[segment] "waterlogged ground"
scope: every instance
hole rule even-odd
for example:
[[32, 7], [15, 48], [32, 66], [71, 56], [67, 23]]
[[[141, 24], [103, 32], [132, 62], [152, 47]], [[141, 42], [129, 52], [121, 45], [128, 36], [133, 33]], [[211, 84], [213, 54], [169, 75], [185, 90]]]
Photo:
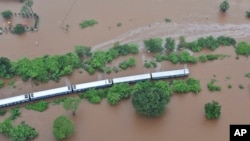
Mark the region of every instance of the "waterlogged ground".
[[[139, 43], [142, 48], [142, 40], [152, 37], [172, 37], [177, 38], [183, 35], [188, 40], [193, 40], [199, 37], [211, 35], [216, 36], [225, 35], [235, 37], [238, 41], [243, 40], [250, 42], [249, 33], [249, 21], [244, 17], [245, 11], [249, 9], [250, 1], [246, 0], [230, 1], [230, 8], [226, 15], [220, 14], [218, 8], [220, 0], [211, 1], [203, 0], [140, 0], [136, 1], [128, 0], [117, 1], [111, 0], [102, 1], [92, 0], [56, 0], [52, 1], [45, 0], [34, 2], [33, 10], [40, 15], [39, 32], [29, 33], [21, 36], [16, 36], [9, 34], [0, 35], [1, 49], [0, 56], [4, 56], [12, 59], [18, 59], [26, 56], [32, 58], [49, 54], [64, 54], [73, 50], [75, 45], [82, 44], [92, 46], [94, 50], [105, 49], [111, 46], [114, 42], [118, 41], [122, 43], [135, 42]], [[178, 140], [209, 141], [214, 140], [225, 141], [229, 141], [229, 124], [249, 124], [250, 115], [248, 111], [250, 91], [250, 80], [244, 77], [245, 73], [250, 71], [249, 66], [250, 62], [248, 58], [240, 57], [237, 61], [235, 53], [232, 47], [222, 47], [213, 52], [231, 55], [230, 57], [220, 60], [192, 65], [187, 65], [191, 72], [190, 77], [194, 77], [200, 80], [202, 88], [202, 92], [197, 95], [192, 94], [182, 95], [174, 95], [169, 104], [165, 115], [160, 118], [149, 119], [139, 116], [133, 108], [130, 100], [121, 102], [118, 106], [113, 107], [109, 106], [105, 100], [101, 104], [95, 105], [90, 104], [86, 101], [83, 101], [78, 109], [76, 117], [72, 117], [70, 112], [63, 109], [62, 106], [52, 106], [46, 111], [42, 113], [21, 109], [22, 113], [22, 117], [16, 120], [16, 124], [24, 120], [39, 131], [39, 137], [34, 140], [39, 141], [55, 141], [52, 132], [52, 124], [54, 119], [61, 114], [71, 116], [76, 124], [76, 132], [68, 141], [77, 141], [81, 140], [90, 141], [115, 141], [142, 140], [146, 141], [159, 140]], [[37, 86], [33, 85], [30, 81], [26, 82], [22, 82], [20, 78], [16, 77], [15, 85], [15, 89], [10, 86], [6, 86], [0, 90], [0, 98], [51, 88], [72, 84], [93, 81], [100, 79], [166, 70], [181, 68], [185, 65], [173, 65], [167, 61], [157, 65], [159, 66], [155, 69], [147, 69], [142, 66], [145, 59], [149, 60], [152, 59], [152, 54], [148, 54], [141, 50], [141, 53], [135, 57], [137, 61], [135, 68], [108, 75], [97, 73], [93, 76], [89, 76], [85, 71], [75, 70], [71, 76], [62, 78], [59, 83], [51, 82]], [[220, 119], [215, 121], [209, 121], [205, 119], [203, 107], [205, 103], [209, 102], [216, 99], [222, 106], [222, 114]], [[20, 10], [21, 4], [13, 0], [0, 0], [0, 9], [10, 9], [17, 12]], [[99, 23], [93, 27], [82, 30], [78, 25], [83, 19], [95, 19]], [[206, 85], [213, 78], [217, 80], [217, 84], [222, 87], [222, 91], [213, 93], [208, 91]], [[116, 66], [130, 56], [122, 57], [107, 65]], [[67, 23], [70, 27], [68, 32], [62, 29]], [[171, 19], [172, 23], [164, 23], [165, 18]], [[7, 141], [8, 139], [0, 134], [0, 140]], [[115, 25], [120, 22], [123, 24], [120, 28]], [[238, 89], [240, 84], [244, 85], [244, 89]], [[232, 85], [232, 89], [227, 88], [228, 84]], [[6, 21], [0, 20], [0, 26]], [[212, 53], [209, 51], [204, 51], [200, 53]], [[4, 117], [0, 117], [1, 122], [8, 114]], [[37, 40], [38, 45], [34, 45]]]

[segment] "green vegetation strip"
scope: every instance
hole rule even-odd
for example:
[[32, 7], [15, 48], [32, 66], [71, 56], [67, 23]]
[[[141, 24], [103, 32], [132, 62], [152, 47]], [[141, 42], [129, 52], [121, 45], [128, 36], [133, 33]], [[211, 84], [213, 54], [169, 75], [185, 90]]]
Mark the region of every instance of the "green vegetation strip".
[[49, 102], [42, 100], [41, 101], [33, 103], [31, 103], [25, 106], [26, 109], [31, 110], [42, 112], [46, 110], [49, 106]]

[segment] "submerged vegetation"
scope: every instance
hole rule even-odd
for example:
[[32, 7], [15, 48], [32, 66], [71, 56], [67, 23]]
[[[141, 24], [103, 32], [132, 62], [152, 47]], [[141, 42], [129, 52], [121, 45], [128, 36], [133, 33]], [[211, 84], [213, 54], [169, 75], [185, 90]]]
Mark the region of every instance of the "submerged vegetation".
[[215, 85], [216, 79], [211, 79], [209, 83], [207, 85], [208, 89], [213, 92], [216, 91], [220, 91], [221, 89], [221, 87], [217, 85]]
[[11, 18], [13, 14], [12, 11], [8, 10], [6, 10], [1, 13], [3, 18], [6, 19], [10, 19]]
[[93, 26], [98, 23], [96, 20], [91, 19], [89, 20], [85, 20], [80, 23], [80, 27], [83, 28], [90, 27], [88, 26]]
[[241, 42], [240, 42], [236, 45], [235, 50], [238, 55], [242, 55], [249, 56], [250, 54], [250, 44], [247, 43], [243, 41]]
[[49, 102], [42, 100], [41, 101], [33, 103], [31, 103], [25, 106], [26, 109], [31, 110], [42, 112], [46, 110], [49, 106]]
[[57, 117], [54, 121], [53, 126], [53, 133], [55, 137], [57, 140], [61, 140], [65, 139], [73, 135], [75, 129], [74, 124], [74, 122], [69, 118], [65, 116], [61, 116]]
[[229, 9], [229, 4], [227, 0], [225, 0], [220, 4], [219, 8], [220, 6], [220, 11], [224, 13]]
[[214, 119], [218, 119], [220, 117], [221, 113], [221, 106], [217, 101], [213, 101], [209, 103], [206, 103], [204, 107], [205, 111], [206, 118], [211, 120]]
[[38, 133], [34, 128], [23, 122], [20, 124], [16, 126], [14, 126], [12, 120], [8, 119], [7, 119], [0, 123], [0, 133], [4, 134], [4, 135], [9, 137], [11, 141], [24, 141], [31, 140], [35, 139], [38, 135]]

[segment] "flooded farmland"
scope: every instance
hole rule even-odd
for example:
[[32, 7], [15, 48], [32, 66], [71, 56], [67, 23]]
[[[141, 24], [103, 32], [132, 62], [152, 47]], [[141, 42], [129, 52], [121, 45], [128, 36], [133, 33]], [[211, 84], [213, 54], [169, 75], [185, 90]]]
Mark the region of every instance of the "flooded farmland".
[[[24, 57], [28, 57], [33, 58], [45, 55], [64, 54], [74, 50], [74, 46], [82, 44], [92, 46], [94, 50], [102, 49], [106, 49], [118, 41], [122, 43], [136, 42], [142, 45], [143, 40], [152, 37], [173, 37], [177, 39], [180, 36], [185, 36], [187, 40], [193, 40], [199, 37], [211, 35], [216, 36], [224, 35], [235, 37], [238, 41], [243, 40], [250, 42], [250, 30], [249, 26], [250, 20], [245, 18], [245, 11], [249, 9], [250, 1], [248, 0], [230, 1], [230, 7], [226, 15], [219, 14], [219, 8], [220, 0], [211, 1], [203, 0], [137, 0], [139, 1], [125, 0], [118, 1], [112, 0], [101, 1], [93, 0], [56, 0], [52, 1], [44, 0], [40, 1], [34, 0], [33, 10], [40, 16], [39, 31], [30, 33], [20, 36], [9, 34], [0, 35], [0, 56], [4, 56], [14, 60]], [[245, 72], [250, 72], [249, 62], [249, 58], [241, 57], [237, 60], [233, 47], [222, 47], [213, 52], [220, 54], [227, 54], [231, 56], [220, 60], [192, 65], [186, 65], [190, 70], [190, 76], [200, 80], [202, 88], [201, 94], [174, 95], [168, 105], [166, 113], [162, 117], [150, 119], [138, 115], [135, 111], [130, 100], [122, 101], [116, 106], [112, 107], [105, 100], [100, 104], [95, 105], [83, 100], [74, 118], [70, 111], [66, 111], [60, 106], [52, 106], [44, 112], [40, 113], [33, 111], [28, 111], [21, 108], [22, 116], [16, 120], [16, 124], [23, 120], [30, 125], [38, 130], [39, 135], [34, 141], [55, 141], [52, 131], [52, 125], [55, 118], [60, 115], [66, 115], [72, 118], [76, 124], [76, 133], [67, 141], [97, 141], [101, 140], [106, 141], [121, 141], [136, 140], [140, 141], [165, 140], [176, 140], [209, 141], [213, 140], [224, 141], [229, 141], [229, 124], [250, 124], [250, 115], [247, 111], [250, 106], [250, 80], [244, 77]], [[106, 75], [98, 73], [92, 76], [88, 75], [85, 71], [79, 74], [79, 70], [75, 70], [73, 74], [67, 77], [63, 77], [59, 83], [52, 82], [35, 86], [29, 81], [24, 83], [18, 76], [15, 83], [16, 89], [7, 86], [0, 90], [1, 98], [46, 89], [63, 86], [68, 83], [72, 84], [93, 81], [100, 79], [122, 76], [181, 68], [184, 65], [173, 65], [168, 62], [164, 62], [158, 65], [157, 69], [148, 69], [144, 68], [143, 63], [145, 59], [150, 60], [153, 56], [142, 51], [136, 57], [136, 67], [128, 70]], [[218, 120], [212, 121], [206, 120], [204, 114], [204, 104], [212, 100], [217, 100], [222, 106], [222, 115]], [[0, 9], [10, 9], [17, 12], [21, 9], [21, 5], [18, 1], [12, 0], [0, 0]], [[210, 92], [207, 88], [207, 83], [214, 77], [222, 88], [220, 92]], [[90, 28], [80, 29], [79, 24], [83, 19], [96, 19], [98, 24]], [[115, 66], [121, 61], [128, 58], [130, 56], [122, 57], [108, 65]], [[4, 141], [9, 139], [0, 134], [0, 140]], [[68, 32], [62, 29], [68, 24], [70, 26]], [[165, 18], [171, 19], [172, 23], [164, 23]], [[244, 90], [238, 87], [240, 84], [244, 86]], [[116, 25], [121, 22], [123, 26], [117, 27]], [[232, 85], [232, 89], [227, 88], [228, 84]], [[6, 21], [1, 20], [0, 26]], [[0, 117], [1, 122], [5, 117]], [[35, 44], [36, 40], [38, 43], [37, 47]]]

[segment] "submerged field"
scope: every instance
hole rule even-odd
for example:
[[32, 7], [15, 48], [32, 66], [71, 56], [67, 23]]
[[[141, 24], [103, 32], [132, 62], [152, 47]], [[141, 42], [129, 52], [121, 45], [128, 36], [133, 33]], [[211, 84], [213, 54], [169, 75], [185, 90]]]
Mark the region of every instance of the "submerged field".
[[[56, 0], [52, 1], [45, 0], [41, 1], [34, 1], [33, 10], [40, 15], [39, 31], [20, 36], [9, 34], [0, 35], [1, 49], [0, 56], [8, 57], [12, 60], [19, 59], [25, 57], [33, 58], [42, 56], [46, 54], [52, 55], [59, 54], [64, 54], [73, 51], [75, 45], [83, 45], [91, 46], [95, 50], [105, 50], [118, 41], [122, 43], [136, 42], [143, 48], [143, 40], [153, 37], [172, 37], [177, 39], [181, 36], [185, 36], [189, 41], [210, 35], [217, 36], [223, 35], [233, 37], [238, 41], [245, 41], [250, 42], [249, 33], [249, 19], [245, 18], [245, 11], [249, 9], [250, 2], [248, 0], [234, 1], [230, 1], [230, 7], [225, 15], [221, 14], [218, 7], [221, 1], [217, 0], [212, 2], [203, 0], [151, 0], [137, 1], [127, 0], [117, 1], [109, 0], [104, 2], [84, 0], [83, 1], [77, 0], [70, 1], [62, 0]], [[122, 101], [118, 105], [113, 107], [108, 104], [106, 100], [97, 105], [91, 104], [83, 99], [77, 111], [77, 115], [73, 117], [70, 111], [65, 111], [62, 106], [54, 106], [50, 105], [49, 109], [41, 113], [27, 110], [22, 107], [22, 116], [14, 122], [19, 123], [24, 120], [28, 124], [38, 130], [39, 136], [34, 140], [39, 141], [47, 140], [51, 141], [55, 140], [52, 131], [52, 126], [54, 119], [60, 115], [66, 115], [72, 118], [76, 125], [76, 132], [67, 140], [72, 141], [84, 140], [89, 141], [109, 140], [112, 141], [142, 140], [146, 141], [157, 140], [192, 140], [197, 141], [201, 140], [206, 141], [216, 140], [225, 141], [229, 140], [229, 124], [249, 124], [250, 115], [247, 111], [250, 104], [249, 100], [250, 88], [250, 80], [244, 76], [250, 69], [249, 65], [250, 63], [249, 58], [241, 56], [237, 60], [235, 52], [233, 47], [221, 47], [213, 52], [212, 51], [204, 50], [196, 55], [204, 53], [226, 54], [230, 56], [222, 60], [186, 65], [190, 70], [190, 76], [200, 80], [202, 91], [197, 95], [192, 94], [182, 95], [174, 95], [171, 99], [166, 112], [162, 117], [150, 119], [138, 115], [131, 104], [131, 100]], [[112, 72], [109, 76], [102, 73], [97, 73], [91, 77], [87, 72], [80, 73], [77, 69], [69, 76], [61, 78], [59, 83], [49, 81], [48, 83], [35, 86], [30, 81], [24, 82], [17, 76], [15, 83], [16, 89], [7, 85], [0, 90], [0, 98], [51, 88], [62, 86], [69, 83], [72, 84], [93, 81], [100, 79], [131, 75], [156, 71], [170, 70], [179, 68], [183, 68], [184, 65], [174, 65], [169, 62], [163, 62], [159, 64], [157, 68], [146, 69], [143, 65], [145, 59], [151, 60], [153, 55], [146, 52], [142, 49], [138, 55], [133, 55], [136, 59], [136, 67], [117, 73]], [[210, 121], [205, 119], [203, 107], [205, 103], [209, 102], [216, 99], [222, 106], [222, 115], [217, 121]], [[10, 9], [13, 11], [20, 11], [20, 2], [3, 0], [0, 3], [0, 9]], [[222, 87], [220, 92], [210, 92], [207, 88], [207, 84], [213, 77], [218, 81], [215, 83]], [[79, 24], [85, 19], [94, 19], [99, 22], [92, 27], [84, 29], [79, 28]], [[117, 59], [110, 65], [116, 65], [130, 56], [126, 56]], [[7, 140], [9, 139], [0, 134], [0, 140]], [[63, 29], [68, 23], [69, 27], [68, 33]], [[167, 18], [171, 19], [171, 23], [167, 23], [163, 20]], [[244, 86], [244, 90], [239, 88], [240, 84]], [[4, 117], [0, 117], [1, 122], [8, 114]], [[233, 88], [228, 88], [229, 83]], [[121, 26], [116, 25], [121, 22]], [[34, 45], [37, 41], [38, 45]]]

